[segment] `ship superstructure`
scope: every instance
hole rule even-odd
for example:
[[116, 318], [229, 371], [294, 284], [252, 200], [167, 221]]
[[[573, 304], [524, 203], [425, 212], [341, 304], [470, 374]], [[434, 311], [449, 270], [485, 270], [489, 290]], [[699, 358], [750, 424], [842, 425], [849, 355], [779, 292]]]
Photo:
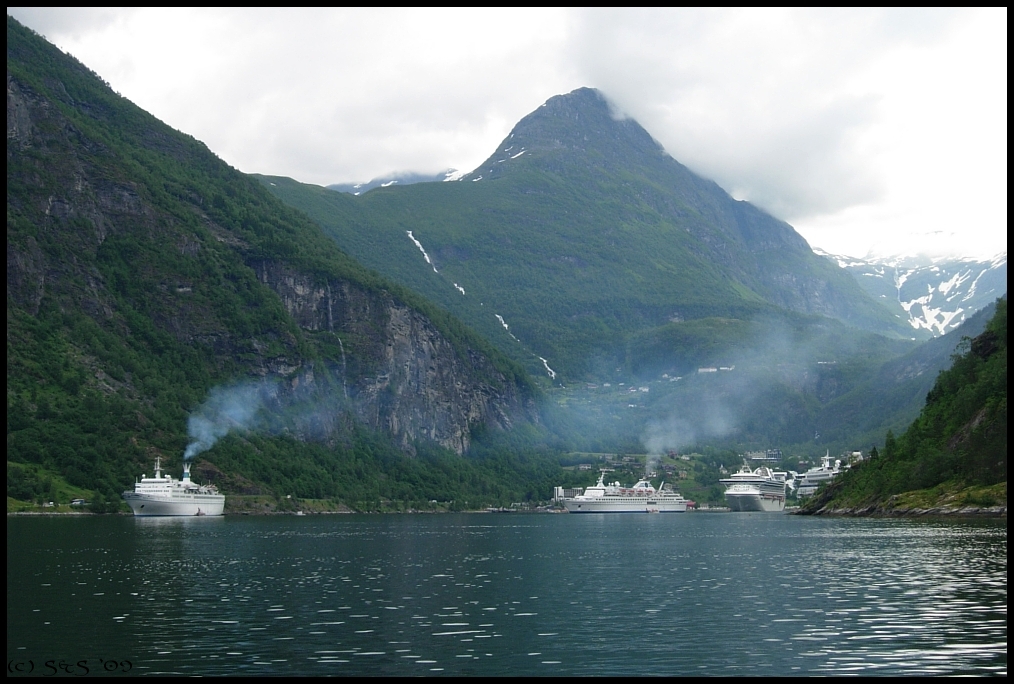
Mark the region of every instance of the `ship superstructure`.
[[811, 468], [804, 473], [800, 482], [797, 495], [801, 498], [809, 497], [815, 492], [820, 485], [833, 479], [841, 472], [841, 461], [837, 459], [832, 467], [830, 455], [826, 454], [822, 459], [821, 466], [817, 467]]

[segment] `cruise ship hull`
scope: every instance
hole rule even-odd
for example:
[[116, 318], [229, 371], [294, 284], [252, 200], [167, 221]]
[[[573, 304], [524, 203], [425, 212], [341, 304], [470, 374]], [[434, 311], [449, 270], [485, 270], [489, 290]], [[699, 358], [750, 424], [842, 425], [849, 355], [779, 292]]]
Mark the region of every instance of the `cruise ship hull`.
[[660, 513], [683, 512], [687, 511], [687, 505], [685, 500], [677, 502], [668, 502], [652, 500], [611, 501], [607, 500], [583, 500], [576, 498], [563, 501], [565, 508], [571, 513]]
[[725, 496], [727, 504], [732, 511], [743, 512], [779, 512], [784, 510], [785, 504], [785, 499], [772, 496], [766, 496], [759, 493], [731, 493], [727, 492]]
[[133, 492], [124, 492], [123, 497], [132, 510], [135, 516], [221, 516], [224, 512], [225, 497], [221, 495], [189, 495], [185, 497], [175, 497], [171, 498], [140, 494]]

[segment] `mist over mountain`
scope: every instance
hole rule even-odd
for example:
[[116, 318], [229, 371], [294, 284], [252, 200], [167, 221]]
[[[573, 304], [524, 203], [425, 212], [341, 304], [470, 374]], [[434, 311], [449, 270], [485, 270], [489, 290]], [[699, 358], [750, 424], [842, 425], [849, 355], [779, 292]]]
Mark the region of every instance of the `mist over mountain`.
[[860, 259], [822, 254], [853, 275], [861, 287], [897, 315], [908, 321], [914, 334], [921, 336], [942, 335], [955, 329], [972, 314], [1007, 293], [1007, 256], [1005, 252], [988, 260], [965, 258], [902, 256]]
[[259, 177], [273, 194], [310, 215], [349, 253], [381, 272], [447, 307], [550, 385], [560, 386], [551, 423], [575, 445], [591, 450], [685, 446], [696, 441], [740, 447], [790, 447], [809, 454], [873, 442], [917, 413], [935, 372], [944, 366], [951, 349], [926, 352], [933, 360], [910, 364], [910, 375], [891, 372], [889, 364], [916, 349], [910, 324], [864, 291], [851, 274], [812, 249], [789, 225], [733, 197], [672, 159], [636, 121], [618, 116], [601, 94], [590, 88], [552, 98], [521, 121], [486, 162], [457, 181], [378, 188], [356, 197], [278, 177]]

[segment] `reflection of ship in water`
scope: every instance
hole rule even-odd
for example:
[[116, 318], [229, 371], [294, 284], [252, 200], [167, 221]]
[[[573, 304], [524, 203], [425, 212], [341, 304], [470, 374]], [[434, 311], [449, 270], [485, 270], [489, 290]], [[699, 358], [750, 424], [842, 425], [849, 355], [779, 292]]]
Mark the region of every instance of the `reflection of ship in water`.
[[829, 452], [822, 459], [821, 466], [812, 468], [803, 473], [802, 477], [798, 490], [798, 496], [801, 498], [809, 497], [815, 492], [820, 485], [831, 480], [841, 472], [841, 460], [836, 460], [833, 467], [831, 466]]
[[132, 510], [135, 516], [222, 516], [224, 509], [225, 498], [213, 485], [199, 485], [190, 480], [190, 462], [184, 462], [183, 480], [178, 480], [167, 474], [163, 476], [160, 469], [160, 460], [156, 458], [155, 473], [153, 478], [143, 477], [135, 483], [134, 491], [123, 491], [123, 497]]
[[557, 488], [558, 493], [557, 497], [570, 513], [645, 513], [686, 512], [688, 500], [664, 483], [657, 491], [647, 479], [640, 480], [631, 488], [622, 487], [619, 482], [608, 484], [604, 483], [604, 473], [601, 473], [597, 484], [586, 488], [584, 493], [571, 497], [561, 495], [562, 488]]
[[786, 495], [786, 473], [763, 467], [752, 470], [745, 464], [739, 471], [728, 478], [719, 481], [726, 485], [725, 498], [732, 511], [741, 511], [777, 512], [784, 510]]

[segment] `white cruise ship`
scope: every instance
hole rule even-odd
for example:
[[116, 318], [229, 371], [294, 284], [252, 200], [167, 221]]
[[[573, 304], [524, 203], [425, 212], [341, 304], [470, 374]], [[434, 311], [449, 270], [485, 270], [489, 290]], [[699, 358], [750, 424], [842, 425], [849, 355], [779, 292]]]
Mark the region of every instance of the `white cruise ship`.
[[611, 484], [604, 484], [602, 472], [596, 485], [586, 488], [583, 494], [562, 500], [563, 505], [570, 513], [654, 513], [685, 512], [687, 508], [687, 501], [682, 495], [663, 484], [659, 490], [655, 489], [647, 479], [640, 480], [632, 488], [623, 488], [618, 481]]
[[223, 516], [225, 498], [213, 485], [198, 485], [190, 480], [190, 462], [184, 462], [183, 480], [177, 480], [167, 474], [163, 476], [160, 469], [160, 460], [156, 459], [154, 478], [143, 477], [135, 483], [134, 491], [125, 491], [122, 495], [136, 516]]
[[811, 496], [823, 482], [827, 482], [833, 479], [841, 472], [841, 460], [836, 460], [833, 467], [831, 466], [829, 453], [822, 457], [821, 466], [808, 469], [802, 476], [798, 489], [798, 497], [803, 498]]
[[786, 497], [786, 473], [773, 471], [769, 468], [763, 467], [752, 470], [745, 464], [739, 471], [728, 478], [719, 481], [726, 485], [725, 498], [730, 508], [734, 511], [778, 512], [784, 510]]

